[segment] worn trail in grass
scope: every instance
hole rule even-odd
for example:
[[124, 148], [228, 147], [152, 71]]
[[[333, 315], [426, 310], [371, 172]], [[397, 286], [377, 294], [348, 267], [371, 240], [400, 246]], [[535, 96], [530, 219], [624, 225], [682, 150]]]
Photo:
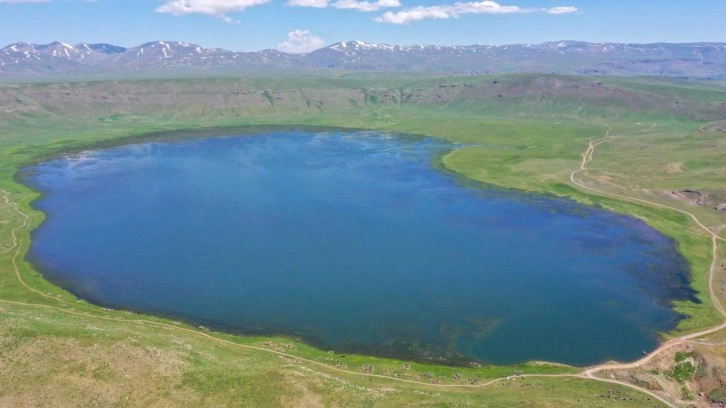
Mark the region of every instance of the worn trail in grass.
[[[711, 229], [704, 225], [693, 213], [680, 209], [641, 199], [618, 194], [609, 193], [586, 185], [578, 181], [575, 176], [588, 170], [587, 164], [592, 161], [596, 147], [612, 140], [618, 136], [611, 136], [609, 127], [603, 139], [589, 141], [586, 151], [582, 155], [582, 161], [579, 169], [573, 171], [570, 175], [570, 181], [578, 187], [598, 194], [641, 203], [682, 213], [688, 216], [707, 234], [712, 238], [712, 259], [709, 270], [708, 286], [711, 299], [716, 309], [726, 318], [726, 313], [714, 288], [714, 277], [717, 273], [718, 257], [718, 242], [726, 240]], [[591, 367], [582, 372], [580, 376], [588, 378], [594, 378], [613, 383], [629, 386], [642, 392], [650, 394], [670, 406], [676, 406], [666, 399], [648, 390], [630, 383], [596, 376], [597, 373], [608, 370], [617, 370], [637, 368], [644, 366], [657, 356], [667, 350], [698, 338], [726, 329], [726, 321], [716, 326], [693, 333], [669, 340], [643, 358], [634, 362], [626, 364], [617, 364], [609, 363]]]

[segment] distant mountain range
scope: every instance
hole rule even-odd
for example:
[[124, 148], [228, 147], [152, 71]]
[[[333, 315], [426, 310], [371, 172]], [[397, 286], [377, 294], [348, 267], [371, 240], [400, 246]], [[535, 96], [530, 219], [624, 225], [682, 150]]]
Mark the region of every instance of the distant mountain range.
[[218, 48], [207, 48], [194, 44], [172, 41], [156, 41], [129, 48], [106, 44], [82, 44], [71, 45], [59, 42], [42, 45], [19, 42], [0, 49], [0, 81], [52, 77], [68, 77], [81, 76], [116, 78], [127, 76], [155, 76], [173, 73], [203, 75], [258, 71], [267, 72], [274, 70], [289, 71], [312, 70], [423, 72], [458, 75], [524, 72], [552, 72], [562, 74], [607, 75], [655, 75], [704, 78], [726, 78], [726, 43], [645, 44], [593, 43], [571, 41], [549, 42], [533, 45], [513, 45], [491, 46], [484, 45], [454, 46], [417, 45], [410, 46], [368, 43], [359, 41], [341, 42], [304, 54], [293, 54], [272, 50], [253, 52], [234, 52]]

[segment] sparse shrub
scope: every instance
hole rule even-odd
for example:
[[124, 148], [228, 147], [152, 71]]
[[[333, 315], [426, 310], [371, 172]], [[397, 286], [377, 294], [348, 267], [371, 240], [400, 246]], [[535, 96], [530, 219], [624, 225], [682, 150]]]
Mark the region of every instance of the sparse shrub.
[[726, 389], [722, 388], [716, 388], [708, 393], [708, 398], [712, 401], [718, 403], [726, 403]]
[[684, 361], [684, 362], [677, 364], [674, 368], [671, 374], [672, 377], [679, 382], [690, 381], [693, 377], [696, 371], [696, 367], [689, 361]]

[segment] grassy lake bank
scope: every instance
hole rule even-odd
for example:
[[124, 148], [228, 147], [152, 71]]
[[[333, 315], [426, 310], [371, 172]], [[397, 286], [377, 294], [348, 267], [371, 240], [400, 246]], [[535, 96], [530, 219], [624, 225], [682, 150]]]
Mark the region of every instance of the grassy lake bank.
[[[41, 223], [44, 215], [29, 206], [38, 195], [14, 179], [21, 167], [48, 157], [118, 140], [138, 140], [136, 135], [175, 130], [246, 126], [323, 126], [374, 129], [442, 137], [464, 144], [482, 143], [503, 147], [492, 151], [468, 147], [442, 158], [447, 168], [474, 180], [510, 188], [559, 195], [638, 217], [676, 240], [693, 271], [692, 284], [702, 302], [675, 305], [678, 311], [692, 316], [679, 325], [681, 332], [695, 331], [722, 321], [708, 297], [708, 273], [711, 244], [683, 214], [584, 193], [568, 184], [570, 173], [577, 169], [589, 141], [609, 134], [620, 137], [598, 147], [585, 181], [594, 187], [687, 209], [711, 226], [725, 224], [723, 215], [662, 193], [672, 190], [701, 189], [718, 198], [722, 193], [723, 167], [718, 154], [720, 133], [699, 132], [697, 127], [723, 116], [725, 107], [715, 102], [725, 90], [696, 88], [675, 114], [658, 101], [670, 100], [649, 87], [646, 93], [622, 80], [610, 86], [621, 94], [595, 94], [582, 98], [574, 89], [568, 93], [547, 85], [548, 81], [587, 88], [592, 81], [585, 78], [524, 75], [500, 78], [449, 78], [400, 80], [393, 84], [323, 80], [300, 83], [293, 79], [252, 82], [238, 79], [176, 80], [19, 85], [1, 85], [0, 188], [8, 192], [0, 226], [0, 299], [19, 303], [1, 303], [4, 357], [12, 371], [6, 373], [8, 387], [2, 394], [6, 401], [46, 389], [36, 397], [88, 403], [95, 390], [114, 389], [111, 398], [129, 396], [138, 402], [169, 398], [174, 388], [191, 401], [216, 402], [233, 401], [257, 389], [261, 405], [276, 405], [286, 398], [392, 405], [404, 401], [459, 404], [490, 398], [504, 406], [520, 398], [499, 386], [471, 391], [451, 391], [365, 375], [371, 373], [422, 383], [440, 382], [458, 386], [520, 373], [573, 374], [579, 370], [563, 366], [534, 363], [516, 367], [484, 367], [464, 369], [355, 356], [338, 357], [287, 339], [228, 336], [201, 331], [163, 319], [104, 310], [81, 301], [48, 283], [24, 261], [30, 230]], [[631, 396], [635, 402], [622, 401], [621, 406], [637, 406], [648, 397], [626, 388], [577, 378], [529, 379], [513, 385], [531, 388], [527, 398], [547, 404], [579, 406], [582, 401], [596, 402], [612, 388]], [[145, 372], [159, 374], [158, 389], [131, 393], [135, 380], [122, 381], [117, 366], [129, 368], [123, 353], [140, 359], [138, 378]], [[313, 363], [211, 340], [208, 336], [308, 359]], [[252, 93], [247, 101], [236, 103], [233, 91], [243, 89]], [[280, 100], [274, 106], [261, 94], [270, 87]], [[62, 383], [81, 379], [87, 383], [62, 392]], [[642, 100], [655, 100], [635, 114], [628, 104], [638, 104]], [[481, 90], [481, 95], [462, 90], [467, 84]], [[46, 356], [58, 356], [54, 364]], [[125, 351], [112, 351], [120, 344]]]

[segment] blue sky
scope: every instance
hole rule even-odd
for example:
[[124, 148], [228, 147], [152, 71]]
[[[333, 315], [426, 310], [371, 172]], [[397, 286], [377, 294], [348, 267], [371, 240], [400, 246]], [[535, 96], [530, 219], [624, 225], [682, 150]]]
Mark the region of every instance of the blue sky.
[[255, 51], [268, 48], [276, 48], [294, 52], [302, 52], [340, 41], [357, 40], [395, 44], [439, 44], [446, 45], [536, 43], [560, 40], [578, 40], [596, 42], [690, 42], [707, 41], [726, 42], [726, 0], [685, 1], [681, 0], [503, 0], [499, 1], [431, 0], [0, 0], [0, 47], [19, 41], [46, 43], [57, 40], [69, 43], [89, 42], [131, 46], [154, 40], [176, 40], [239, 51]]

